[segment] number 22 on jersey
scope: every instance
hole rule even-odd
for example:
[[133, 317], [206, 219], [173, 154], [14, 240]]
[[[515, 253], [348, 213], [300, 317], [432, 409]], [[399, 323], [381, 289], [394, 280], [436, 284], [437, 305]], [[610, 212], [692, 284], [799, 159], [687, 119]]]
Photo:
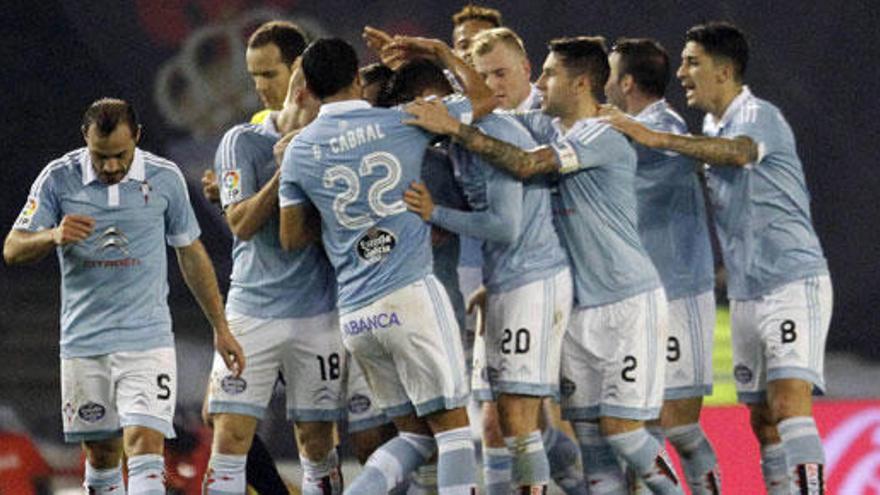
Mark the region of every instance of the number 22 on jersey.
[[[347, 229], [356, 230], [367, 228], [375, 224], [374, 217], [382, 218], [398, 214], [407, 211], [402, 199], [390, 203], [383, 200], [383, 195], [397, 186], [401, 178], [401, 165], [397, 157], [390, 153], [381, 151], [368, 154], [363, 157], [358, 168], [358, 173], [347, 167], [339, 165], [330, 168], [325, 171], [323, 178], [323, 186], [329, 189], [334, 187], [337, 182], [341, 182], [345, 185], [343, 191], [337, 194], [333, 202], [333, 210], [339, 224]], [[346, 211], [349, 206], [360, 199], [361, 187], [361, 180], [370, 175], [379, 167], [385, 169], [385, 175], [370, 186], [367, 193], [367, 203], [372, 214], [351, 215]]]

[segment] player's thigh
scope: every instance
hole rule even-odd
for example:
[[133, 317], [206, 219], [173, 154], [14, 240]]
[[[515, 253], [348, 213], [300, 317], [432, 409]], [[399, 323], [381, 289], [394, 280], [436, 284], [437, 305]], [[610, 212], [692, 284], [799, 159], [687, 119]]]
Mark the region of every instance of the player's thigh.
[[121, 426], [126, 429], [130, 427], [145, 427], [161, 433], [167, 438], [174, 438], [173, 420], [176, 402], [177, 384], [176, 353], [173, 346], [142, 351], [129, 351], [110, 354], [113, 375], [116, 381], [116, 404]]
[[782, 379], [797, 379], [812, 383], [820, 390], [824, 390], [824, 352], [830, 321], [833, 296], [829, 276], [814, 276], [788, 283], [758, 300], [756, 310], [759, 321], [759, 330], [764, 347], [767, 366], [767, 382]]
[[601, 327], [600, 323], [604, 318], [603, 310], [596, 308], [575, 308], [572, 312], [570, 323], [564, 336], [561, 356], [560, 401], [563, 418], [574, 421], [596, 420], [599, 416], [599, 406], [603, 384], [603, 369], [610, 364], [610, 359], [613, 355], [614, 344], [608, 339], [595, 338], [594, 331]]
[[665, 296], [661, 289], [640, 294], [609, 305], [605, 309], [606, 317], [603, 328], [599, 327], [593, 334], [593, 338], [610, 339], [616, 342], [613, 354], [607, 357], [607, 363], [603, 371], [603, 384], [600, 401], [601, 416], [640, 421], [658, 418], [662, 404], [665, 370], [665, 352], [667, 313]]
[[[346, 378], [346, 402], [348, 430], [352, 437], [352, 441], [356, 443], [356, 434], [367, 431], [374, 430], [381, 431], [382, 425], [391, 425], [392, 423], [375, 401], [374, 395], [367, 382], [366, 377], [359, 363], [349, 356]], [[365, 434], [364, 439], [372, 438]]]
[[214, 355], [208, 391], [208, 411], [212, 414], [230, 414], [250, 416], [259, 419], [263, 418], [267, 406], [271, 398], [282, 362], [284, 350], [291, 334], [291, 319], [266, 319], [231, 313], [227, 315], [230, 328], [245, 353], [247, 365], [241, 375], [237, 377], [227, 368], [222, 358], [216, 352]]
[[299, 422], [337, 421], [343, 419], [344, 393], [344, 384], [347, 357], [338, 328], [338, 317], [335, 311], [310, 317], [290, 320], [291, 335], [283, 354], [283, 373], [286, 378], [287, 411], [289, 419]]
[[99, 356], [97, 357], [83, 357], [61, 358], [61, 388], [63, 431], [66, 442], [74, 443], [82, 441], [89, 442], [98, 442], [119, 437], [121, 432], [115, 397], [116, 391], [109, 356]]
[[555, 275], [529, 283], [506, 292], [490, 293], [488, 297], [486, 352], [489, 366], [497, 372], [497, 380], [493, 385], [493, 392], [540, 397], [555, 396], [558, 388], [562, 339], [569, 320], [572, 298], [571, 279], [568, 270], [563, 270]]
[[442, 287], [432, 275], [397, 291], [382, 300], [377, 315], [395, 313], [399, 324], [376, 329], [373, 334], [391, 354], [401, 382], [419, 417], [433, 412], [458, 408], [466, 404], [469, 393], [460, 336], [451, 306]]
[[757, 308], [757, 302], [753, 300], [730, 300], [730, 306], [732, 351], [734, 363], [734, 376], [738, 399], [741, 403], [752, 404], [762, 403], [766, 401], [766, 363], [761, 335], [759, 331]]
[[715, 317], [715, 299], [712, 290], [700, 294], [682, 297], [668, 302], [668, 332], [664, 351], [666, 366], [664, 400], [674, 400], [700, 397], [712, 394], [712, 353]]

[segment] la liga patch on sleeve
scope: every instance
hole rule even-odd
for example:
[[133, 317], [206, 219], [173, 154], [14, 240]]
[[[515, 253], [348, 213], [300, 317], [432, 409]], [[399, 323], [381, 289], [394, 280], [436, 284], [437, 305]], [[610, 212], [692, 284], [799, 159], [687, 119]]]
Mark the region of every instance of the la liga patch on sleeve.
[[38, 208], [38, 202], [37, 198], [30, 196], [16, 221], [15, 225], [16, 227], [25, 228], [30, 226], [32, 219]]
[[224, 171], [221, 181], [221, 187], [227, 202], [234, 202], [241, 198], [241, 177], [238, 169], [233, 169]]

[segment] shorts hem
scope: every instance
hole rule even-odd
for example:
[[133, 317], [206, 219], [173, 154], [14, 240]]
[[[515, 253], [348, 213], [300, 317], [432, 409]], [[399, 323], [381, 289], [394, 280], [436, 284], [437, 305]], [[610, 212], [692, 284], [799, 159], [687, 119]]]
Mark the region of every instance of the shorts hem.
[[451, 410], [466, 406], [469, 397], [466, 394], [465, 396], [456, 398], [448, 397], [440, 397], [417, 404], [414, 407], [417, 416], [421, 417], [443, 410]]
[[244, 403], [224, 401], [210, 401], [208, 407], [208, 414], [234, 414], [254, 417], [261, 421], [264, 417], [266, 408]]
[[530, 396], [541, 397], [551, 397], [555, 395], [554, 389], [554, 385], [544, 384], [527, 383], [521, 382], [499, 381], [492, 384], [492, 391], [494, 395], [505, 394], [510, 394]]
[[580, 408], [562, 408], [562, 418], [568, 420], [593, 420], [603, 417], [609, 417], [644, 421], [658, 418], [660, 413], [660, 408], [641, 408], [604, 404], [600, 405]]
[[349, 420], [347, 429], [349, 433], [357, 433], [387, 424], [391, 424], [392, 420], [383, 414], [367, 418], [355, 420]]
[[339, 421], [345, 418], [345, 414], [342, 408], [338, 408], [334, 409], [287, 409], [287, 419], [291, 421], [324, 422], [334, 422]]
[[123, 433], [121, 428], [114, 430], [88, 431], [84, 432], [64, 432], [64, 441], [67, 443], [79, 443], [83, 441], [98, 441], [121, 437]]
[[383, 407], [384, 414], [389, 418], [393, 418], [402, 416], [414, 413], [415, 409], [411, 402], [408, 402], [394, 406], [386, 407], [388, 408]]
[[143, 414], [125, 414], [120, 416], [120, 424], [123, 429], [127, 427], [134, 426], [146, 427], [159, 432], [163, 434], [167, 440], [176, 438], [176, 434], [172, 423], [156, 417]]
[[496, 401], [496, 396], [491, 389], [480, 389], [472, 391], [472, 396], [475, 401], [480, 402], [492, 402]]
[[800, 379], [811, 383], [824, 394], [824, 381], [814, 370], [798, 367], [779, 367], [775, 368], [769, 368], [767, 372], [767, 382], [782, 379]]
[[713, 393], [713, 384], [706, 384], [704, 385], [700, 385], [666, 388], [664, 391], [664, 400], [673, 400], [709, 396]]

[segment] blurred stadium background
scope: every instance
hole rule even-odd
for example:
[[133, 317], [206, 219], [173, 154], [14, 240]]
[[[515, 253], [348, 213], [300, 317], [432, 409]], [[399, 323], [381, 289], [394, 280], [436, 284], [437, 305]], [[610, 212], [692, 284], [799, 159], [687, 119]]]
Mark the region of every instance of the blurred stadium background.
[[[482, 2], [502, 10], [506, 24], [523, 36], [535, 68], [540, 66], [548, 39], [562, 35], [647, 36], [662, 41], [678, 65], [684, 30], [709, 18], [732, 20], [748, 33], [753, 49], [746, 78], [754, 92], [781, 107], [794, 129], [813, 199], [813, 219], [828, 257], [835, 289], [835, 305], [826, 361], [830, 395], [817, 404], [817, 415], [828, 453], [827, 476], [835, 494], [880, 493], [880, 314], [880, 175], [877, 171], [880, 136], [876, 120], [880, 110], [874, 87], [880, 75], [878, 2], [728, 1], [665, 0], [652, 3], [626, 0], [617, 2], [535, 1]], [[460, 2], [353, 0], [77, 0], [33, 2], [10, 0], [0, 10], [4, 124], [0, 130], [4, 174], [0, 218], [4, 233], [12, 224], [34, 179], [48, 161], [81, 144], [79, 121], [86, 106], [100, 96], [119, 96], [134, 103], [145, 125], [142, 147], [176, 160], [186, 174], [207, 245], [223, 285], [228, 285], [230, 235], [214, 207], [203, 203], [197, 179], [209, 164], [222, 132], [260, 109], [244, 66], [244, 39], [262, 21], [282, 17], [299, 22], [312, 36], [337, 35], [357, 45], [366, 62], [371, 61], [359, 37], [365, 23], [391, 31], [449, 39], [451, 31], [450, 15], [461, 7]], [[48, 259], [34, 267], [0, 267], [0, 493], [4, 493], [3, 470], [15, 465], [11, 432], [23, 434], [34, 443], [47, 463], [29, 462], [51, 477], [56, 488], [76, 486], [80, 471], [79, 450], [61, 444], [58, 344], [59, 276], [55, 259]], [[171, 263], [171, 304], [179, 352], [179, 439], [171, 448], [180, 455], [171, 477], [189, 494], [198, 473], [205, 432], [199, 428], [198, 412], [210, 363], [210, 330]], [[732, 405], [734, 400], [727, 311], [721, 307], [716, 331], [715, 388], [704, 422], [720, 453], [728, 493], [760, 493], [756, 447], [743, 409]], [[293, 444], [279, 408], [261, 427], [290, 479], [296, 479]], [[672, 83], [669, 98], [683, 112], [693, 131], [699, 130], [699, 114], [685, 109], [680, 89]]]

